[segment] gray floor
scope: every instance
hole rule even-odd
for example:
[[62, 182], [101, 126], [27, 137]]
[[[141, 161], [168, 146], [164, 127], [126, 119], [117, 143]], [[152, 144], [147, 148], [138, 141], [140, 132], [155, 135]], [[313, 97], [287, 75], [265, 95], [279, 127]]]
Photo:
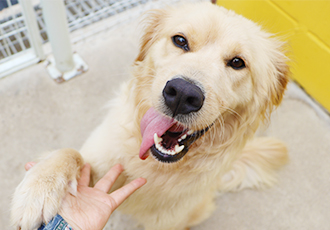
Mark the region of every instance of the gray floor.
[[[137, 52], [138, 42], [137, 22], [125, 23], [120, 27], [99, 33], [75, 44], [74, 48], [89, 65], [90, 71], [68, 82], [61, 84], [57, 84], [50, 79], [42, 63], [30, 67], [0, 80], [0, 119], [1, 123], [0, 136], [0, 176], [2, 184], [0, 191], [0, 223], [1, 229], [9, 229], [9, 199], [24, 174], [24, 163], [32, 160], [42, 152], [48, 150], [65, 147], [79, 148], [92, 130], [102, 119], [106, 111], [104, 107], [109, 99], [113, 96], [120, 83], [128, 78], [131, 64]], [[217, 208], [212, 217], [192, 230], [214, 230], [218, 229], [235, 230], [263, 230], [267, 229], [278, 230], [330, 229], [330, 126], [316, 114], [315, 110], [304, 100], [296, 95], [296, 91], [291, 88], [282, 104], [273, 116], [271, 124], [265, 132], [268, 135], [274, 136], [286, 142], [288, 146], [291, 160], [289, 164], [279, 171], [279, 183], [272, 188], [260, 191], [248, 190], [237, 193], [222, 194], [217, 200]], [[112, 216], [110, 229], [120, 230], [129, 229], [141, 229], [132, 222], [118, 214]]]

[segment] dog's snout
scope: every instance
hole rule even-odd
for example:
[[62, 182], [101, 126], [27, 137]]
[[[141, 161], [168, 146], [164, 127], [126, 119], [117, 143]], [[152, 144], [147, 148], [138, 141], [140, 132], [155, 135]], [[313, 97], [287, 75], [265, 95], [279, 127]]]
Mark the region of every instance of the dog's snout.
[[163, 96], [166, 104], [173, 113], [173, 117], [179, 114], [188, 114], [192, 112], [196, 112], [201, 109], [204, 101], [205, 97], [201, 89], [196, 85], [185, 80], [180, 78], [176, 78], [167, 82], [163, 90]]

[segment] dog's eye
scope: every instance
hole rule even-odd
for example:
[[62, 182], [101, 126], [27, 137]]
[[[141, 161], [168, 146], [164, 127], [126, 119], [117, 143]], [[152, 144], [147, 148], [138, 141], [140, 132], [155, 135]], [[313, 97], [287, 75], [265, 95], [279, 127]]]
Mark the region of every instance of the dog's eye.
[[174, 45], [186, 51], [189, 51], [189, 48], [187, 39], [182, 36], [178, 35], [176, 35], [172, 37], [172, 42], [173, 40]]
[[233, 68], [233, 69], [238, 70], [243, 69], [245, 66], [245, 62], [240, 58], [237, 57], [233, 58], [233, 59], [229, 61], [227, 65]]

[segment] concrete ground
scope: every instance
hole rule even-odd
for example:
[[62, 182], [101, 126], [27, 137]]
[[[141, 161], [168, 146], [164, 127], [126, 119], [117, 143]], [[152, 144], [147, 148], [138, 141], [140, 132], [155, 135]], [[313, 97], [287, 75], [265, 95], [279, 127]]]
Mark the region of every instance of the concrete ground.
[[[0, 135], [0, 180], [2, 184], [0, 188], [0, 229], [9, 229], [9, 214], [10, 198], [15, 188], [22, 179], [24, 174], [24, 164], [34, 159], [43, 151], [66, 147], [79, 148], [92, 130], [100, 123], [106, 111], [104, 106], [114, 93], [122, 81], [128, 79], [131, 65], [137, 53], [138, 47], [138, 33], [136, 20], [130, 20], [119, 27], [108, 29], [84, 39], [74, 44], [74, 48], [89, 66], [88, 72], [69, 81], [61, 84], [55, 83], [48, 75], [43, 63], [36, 64], [0, 80], [0, 120], [1, 124]], [[209, 219], [191, 230], [266, 230], [307, 230], [314, 229], [323, 230], [330, 229], [330, 126], [328, 122], [320, 118], [304, 95], [291, 84], [287, 94], [282, 104], [274, 114], [270, 126], [263, 132], [267, 135], [276, 137], [286, 142], [289, 150], [291, 162], [278, 172], [279, 181], [274, 187], [260, 191], [256, 190], [245, 190], [241, 192], [224, 194], [216, 198], [217, 209]], [[116, 213], [110, 218], [110, 223], [107, 229], [122, 230], [142, 230], [129, 217]]]

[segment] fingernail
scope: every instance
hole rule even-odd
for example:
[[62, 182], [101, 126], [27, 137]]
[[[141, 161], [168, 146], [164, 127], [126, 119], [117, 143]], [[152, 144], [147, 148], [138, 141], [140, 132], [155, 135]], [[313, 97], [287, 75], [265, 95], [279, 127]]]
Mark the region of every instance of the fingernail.
[[28, 170], [31, 168], [32, 168], [33, 164], [32, 166], [32, 163], [28, 163], [25, 165], [25, 169]]

